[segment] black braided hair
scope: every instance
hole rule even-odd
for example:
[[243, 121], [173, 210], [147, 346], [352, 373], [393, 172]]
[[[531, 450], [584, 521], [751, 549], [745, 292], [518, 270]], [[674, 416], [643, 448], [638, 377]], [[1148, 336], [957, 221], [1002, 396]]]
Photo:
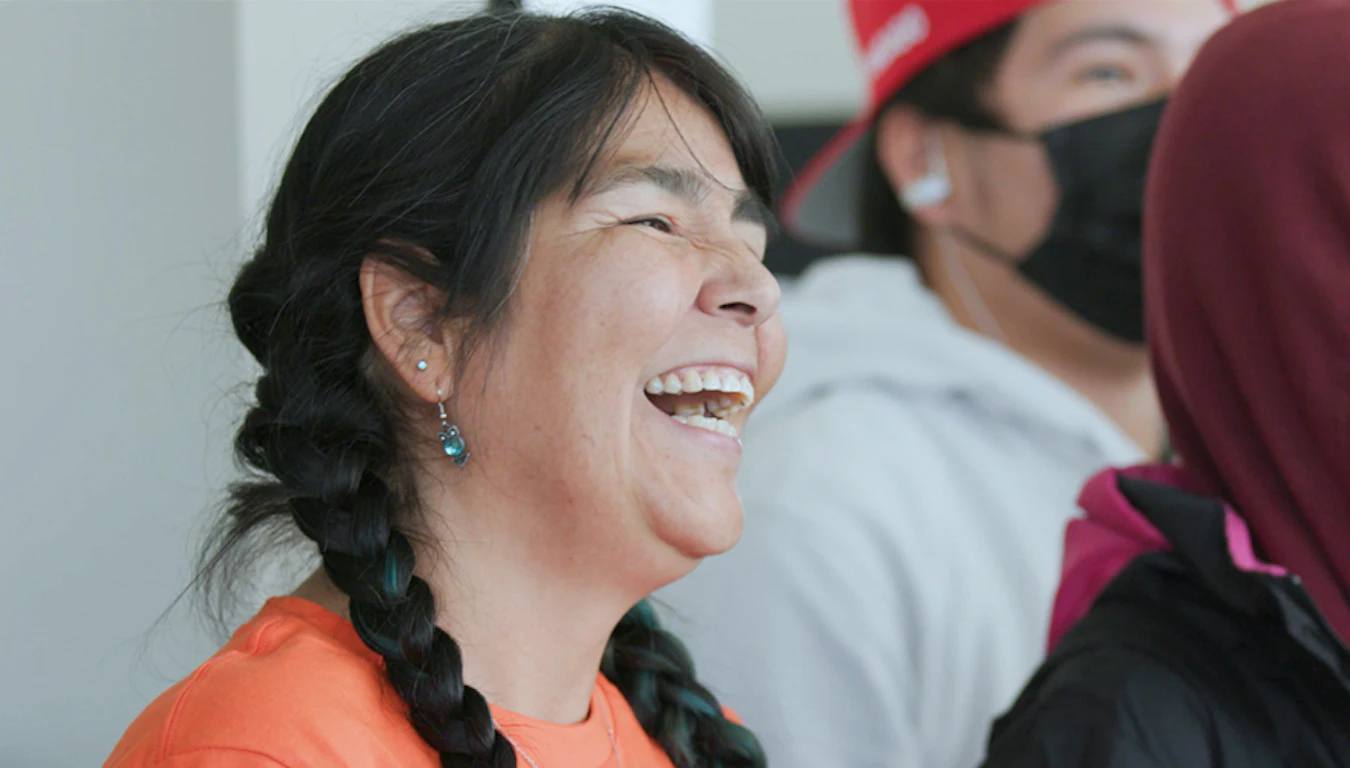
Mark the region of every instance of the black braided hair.
[[627, 613], [611, 636], [602, 660], [601, 671], [623, 694], [646, 732], [660, 744], [677, 768], [751, 766], [765, 766], [765, 758], [757, 739], [748, 729], [726, 718], [715, 697], [695, 679], [693, 661], [684, 645], [676, 636], [662, 628], [649, 601], [642, 601]]
[[[219, 527], [203, 555], [199, 585], [222, 611], [229, 579], [258, 544], [290, 523], [317, 546], [328, 578], [349, 597], [349, 615], [362, 641], [384, 658], [389, 679], [408, 707], [410, 721], [448, 768], [500, 768], [517, 765], [511, 744], [496, 731], [485, 697], [464, 682], [460, 648], [435, 622], [434, 595], [415, 574], [410, 532], [418, 512], [403, 412], [382, 377], [362, 309], [358, 275], [365, 258], [380, 258], [444, 293], [443, 315], [461, 321], [460, 366], [505, 315], [531, 213], [545, 196], [567, 190], [577, 196], [601, 153], [623, 129], [628, 108], [659, 73], [705, 106], [723, 127], [749, 188], [772, 205], [774, 144], [764, 118], [738, 84], [703, 51], [658, 22], [617, 10], [564, 18], [495, 11], [415, 30], [386, 43], [353, 67], [324, 98], [299, 139], [270, 206], [263, 242], [238, 276], [227, 301], [236, 333], [262, 367], [253, 405], [236, 437], [236, 454], [251, 474], [234, 488]], [[765, 758], [752, 734], [726, 719], [715, 698], [695, 681], [689, 656], [643, 601], [623, 618], [609, 641], [601, 671], [623, 692], [644, 728], [679, 768], [762, 765]]]

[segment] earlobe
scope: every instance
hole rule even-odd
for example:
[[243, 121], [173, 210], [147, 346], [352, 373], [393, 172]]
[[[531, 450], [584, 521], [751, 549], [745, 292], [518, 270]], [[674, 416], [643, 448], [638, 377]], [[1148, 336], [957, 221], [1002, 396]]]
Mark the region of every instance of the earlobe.
[[420, 398], [429, 403], [438, 402], [438, 388], [444, 397], [450, 386], [450, 356], [441, 334], [437, 332], [436, 309], [427, 285], [396, 266], [377, 258], [367, 257], [361, 266], [359, 278], [364, 316], [374, 345], [380, 356], [404, 384]]

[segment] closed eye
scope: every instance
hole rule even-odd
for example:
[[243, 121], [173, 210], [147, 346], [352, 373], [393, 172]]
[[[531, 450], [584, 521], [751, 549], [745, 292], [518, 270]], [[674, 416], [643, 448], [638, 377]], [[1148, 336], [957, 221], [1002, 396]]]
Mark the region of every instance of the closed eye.
[[656, 230], [666, 234], [672, 234], [674, 230], [672, 223], [666, 219], [659, 217], [642, 217], [622, 222], [627, 225], [645, 226]]

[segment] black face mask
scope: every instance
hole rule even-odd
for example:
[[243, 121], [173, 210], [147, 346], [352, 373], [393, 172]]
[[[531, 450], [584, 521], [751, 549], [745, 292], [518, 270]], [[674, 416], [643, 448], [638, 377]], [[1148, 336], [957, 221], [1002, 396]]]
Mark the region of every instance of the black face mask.
[[1045, 147], [1061, 196], [1047, 236], [1021, 260], [1003, 253], [968, 232], [957, 232], [978, 249], [1015, 264], [1023, 276], [1077, 316], [1117, 339], [1138, 344], [1144, 341], [1141, 261], [1143, 192], [1149, 157], [1165, 103], [1158, 102], [1057, 127], [1034, 137], [1013, 135], [1038, 141]]

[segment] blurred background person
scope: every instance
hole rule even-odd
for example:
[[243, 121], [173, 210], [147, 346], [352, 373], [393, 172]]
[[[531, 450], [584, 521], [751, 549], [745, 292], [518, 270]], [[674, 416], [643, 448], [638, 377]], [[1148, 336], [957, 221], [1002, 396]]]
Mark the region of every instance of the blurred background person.
[[993, 733], [988, 768], [1326, 768], [1350, 765], [1350, 422], [1350, 91], [1350, 1], [1290, 0], [1250, 13], [1208, 43], [1168, 107], [1154, 153], [1146, 206], [1145, 268], [1148, 333], [1161, 398], [1179, 463], [1108, 471], [1088, 482], [1082, 500], [1087, 519], [1072, 522], [1052, 633], [1053, 653]]
[[740, 486], [748, 512], [743, 546], [663, 593], [709, 680], [759, 731], [776, 766], [903, 765], [966, 768], [978, 762], [987, 725], [1011, 700], [1042, 655], [1065, 529], [1083, 481], [1102, 467], [1161, 455], [1166, 440], [1143, 343], [1139, 220], [1146, 165], [1163, 102], [1201, 45], [1233, 11], [1219, 0], [854, 0], [848, 4], [861, 63], [871, 84], [868, 106], [805, 170], [785, 203], [786, 227], [797, 235], [861, 253], [813, 264], [783, 304], [790, 331], [789, 363], [777, 397], [745, 440], [747, 462]]

